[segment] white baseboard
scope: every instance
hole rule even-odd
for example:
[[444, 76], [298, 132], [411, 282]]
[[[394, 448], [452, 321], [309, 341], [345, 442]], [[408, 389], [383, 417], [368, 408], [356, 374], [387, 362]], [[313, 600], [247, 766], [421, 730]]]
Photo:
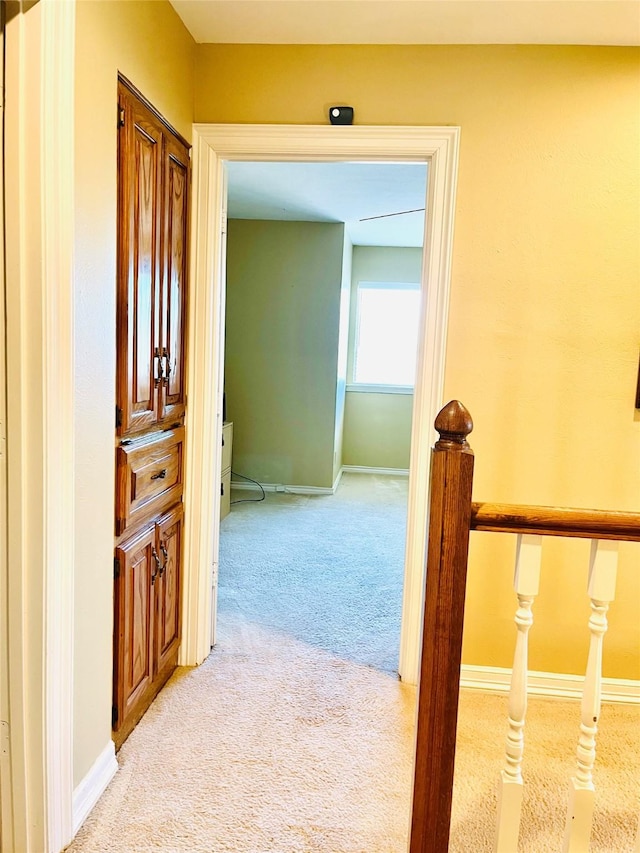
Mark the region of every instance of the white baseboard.
[[[581, 699], [584, 677], [570, 674], [560, 674], [530, 671], [528, 675], [528, 695], [552, 697], [566, 699]], [[461, 666], [461, 687], [492, 692], [509, 693], [511, 670], [506, 668], [466, 665]], [[640, 705], [640, 681], [608, 678], [602, 678], [602, 701]]]
[[[291, 494], [312, 495], [329, 495], [334, 494], [336, 487], [321, 487], [292, 485], [274, 484], [260, 483], [265, 492], [275, 492]], [[232, 481], [231, 486], [232, 490], [251, 491], [259, 494], [257, 486], [251, 483], [238, 483]]]
[[113, 778], [118, 769], [118, 765], [115, 755], [115, 745], [111, 739], [107, 744], [89, 771], [73, 792], [73, 833], [74, 837], [86, 819]]
[[381, 475], [398, 476], [409, 476], [409, 469], [384, 468], [344, 465], [341, 470], [345, 473], [356, 473]]
[[[406, 469], [380, 468], [373, 468], [358, 466], [341, 466], [332, 487], [323, 487], [266, 483], [259, 483], [265, 492], [277, 492], [290, 494], [313, 495], [330, 495], [335, 493], [340, 483], [343, 473], [356, 473], [398, 476], [408, 476], [410, 470]], [[247, 482], [238, 482], [231, 480], [231, 490], [250, 491], [256, 491], [258, 487], [255, 483]]]

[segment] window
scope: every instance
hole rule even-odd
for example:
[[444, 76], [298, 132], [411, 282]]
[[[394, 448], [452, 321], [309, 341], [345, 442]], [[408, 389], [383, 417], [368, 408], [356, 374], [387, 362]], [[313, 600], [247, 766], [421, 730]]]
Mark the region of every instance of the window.
[[356, 322], [354, 350], [353, 383], [356, 385], [410, 387], [414, 386], [420, 310], [420, 289], [419, 284], [360, 282], [357, 289]]

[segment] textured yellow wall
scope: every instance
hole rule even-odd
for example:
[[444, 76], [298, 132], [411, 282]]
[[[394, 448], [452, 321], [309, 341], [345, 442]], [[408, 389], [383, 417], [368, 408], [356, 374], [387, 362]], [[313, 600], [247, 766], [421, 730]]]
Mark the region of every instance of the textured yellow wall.
[[[359, 124], [453, 124], [462, 127], [446, 375], [446, 396], [463, 399], [477, 423], [471, 439], [476, 455], [475, 499], [640, 510], [640, 421], [633, 405], [640, 341], [640, 52], [634, 48], [526, 46], [197, 46], [195, 120], [218, 122], [326, 123], [326, 106], [336, 102], [352, 104]], [[587, 643], [586, 543], [549, 543], [532, 637], [531, 667], [544, 670], [583, 672]], [[503, 535], [473, 534], [464, 656], [467, 663], [509, 665], [513, 648], [512, 539]], [[640, 545], [621, 548], [618, 598], [612, 609], [605, 653], [605, 673], [610, 676], [640, 677]]]
[[116, 232], [117, 72], [123, 72], [186, 138], [190, 138], [193, 106], [193, 61], [195, 44], [168, 2], [137, 2], [133, 0], [81, 0], [77, 4], [76, 50], [75, 221], [75, 278], [76, 378], [75, 389], [76, 515], [74, 703], [74, 785], [78, 785], [107, 744], [111, 733], [114, 501], [115, 319]]

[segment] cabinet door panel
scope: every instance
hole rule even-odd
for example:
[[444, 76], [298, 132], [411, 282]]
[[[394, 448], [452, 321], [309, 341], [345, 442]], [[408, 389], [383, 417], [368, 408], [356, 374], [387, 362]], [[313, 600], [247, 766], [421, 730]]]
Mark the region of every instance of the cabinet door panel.
[[165, 253], [162, 298], [162, 334], [165, 377], [163, 387], [162, 416], [168, 418], [180, 418], [184, 410], [186, 290], [187, 278], [188, 217], [189, 164], [188, 151], [176, 139], [166, 138], [165, 185], [165, 200], [166, 206], [164, 231]]
[[180, 641], [181, 622], [180, 617], [182, 528], [183, 516], [182, 505], [180, 505], [158, 521], [157, 527], [158, 547], [164, 567], [159, 574], [156, 586], [156, 648], [157, 672], [161, 671], [169, 664], [175, 665], [175, 659]]
[[121, 436], [152, 426], [158, 419], [159, 328], [157, 320], [160, 308], [161, 242], [163, 134], [158, 123], [140, 103], [125, 95], [121, 95], [125, 111], [125, 125], [119, 130], [119, 175], [118, 348], [118, 404], [122, 412]]
[[134, 538], [116, 549], [116, 558], [120, 564], [115, 586], [115, 641], [114, 694], [117, 711], [116, 729], [143, 703], [153, 678], [153, 644], [154, 622], [153, 591], [156, 568], [155, 552], [156, 536], [155, 526], [150, 525]]

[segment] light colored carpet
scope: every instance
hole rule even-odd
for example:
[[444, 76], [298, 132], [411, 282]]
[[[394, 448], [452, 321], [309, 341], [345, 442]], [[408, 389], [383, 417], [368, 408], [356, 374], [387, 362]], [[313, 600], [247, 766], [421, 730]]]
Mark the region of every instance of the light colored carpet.
[[[69, 849], [75, 853], [227, 853], [406, 853], [411, 782], [415, 691], [399, 682], [390, 670], [390, 656], [367, 650], [367, 624], [354, 629], [357, 611], [342, 602], [344, 629], [324, 598], [326, 584], [309, 584], [310, 601], [304, 602], [303, 576], [294, 574], [290, 585], [277, 574], [286, 570], [277, 553], [277, 537], [257, 523], [255, 544], [262, 555], [270, 554], [268, 568], [254, 554], [252, 570], [221, 577], [221, 606], [218, 647], [199, 669], [179, 669], [119, 753], [119, 773]], [[489, 853], [494, 832], [496, 780], [502, 765], [506, 724], [506, 698], [463, 691], [461, 698], [451, 851], [457, 853]], [[573, 771], [579, 717], [576, 703], [531, 700], [527, 724], [525, 816], [521, 853], [557, 853], [560, 849], [568, 778]], [[631, 853], [638, 811], [639, 709], [612, 705], [603, 708], [596, 778], [598, 796], [592, 853]], [[355, 500], [346, 493], [352, 507], [342, 531], [328, 527], [329, 510], [322, 524], [310, 518], [314, 505], [333, 500], [272, 496], [289, 520], [285, 526], [304, 552], [310, 528], [323, 532], [323, 548], [342, 547], [353, 526], [363, 553], [366, 543]], [[251, 535], [250, 516], [264, 522], [265, 504], [239, 504], [227, 521], [240, 525], [243, 540]], [[256, 584], [262, 575], [279, 590], [271, 607], [266, 592], [249, 589], [251, 573]], [[385, 513], [381, 510], [369, 528], [369, 540], [381, 536]], [[305, 614], [303, 621], [289, 614], [281, 599], [297, 602]], [[374, 509], [380, 492], [373, 481], [353, 486], [370, 492]], [[398, 503], [402, 504], [402, 483], [397, 483]], [[317, 567], [310, 553], [304, 564]], [[382, 601], [366, 615], [384, 609]], [[294, 522], [299, 510], [302, 529]]]
[[[254, 623], [281, 630], [312, 645], [350, 660], [397, 673], [401, 615], [408, 478], [357, 474], [345, 474], [334, 496], [313, 496], [267, 493], [265, 502], [236, 504], [221, 526], [219, 606], [220, 613], [241, 613]], [[247, 491], [233, 491], [233, 499], [252, 497]]]

